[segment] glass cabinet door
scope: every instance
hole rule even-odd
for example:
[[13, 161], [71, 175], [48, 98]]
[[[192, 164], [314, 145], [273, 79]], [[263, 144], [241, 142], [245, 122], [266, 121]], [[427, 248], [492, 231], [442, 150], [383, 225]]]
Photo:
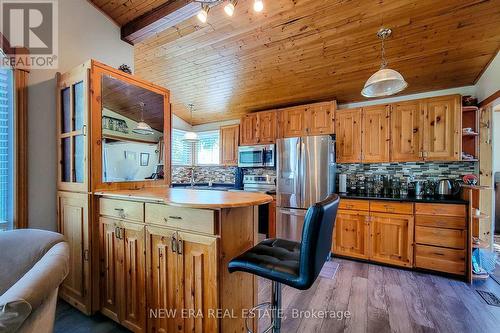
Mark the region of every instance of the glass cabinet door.
[[58, 186], [59, 190], [85, 192], [89, 191], [88, 180], [88, 166], [87, 162], [88, 150], [87, 130], [88, 118], [88, 88], [89, 76], [88, 69], [82, 67], [58, 77], [58, 129], [57, 133], [58, 137], [58, 155], [59, 159], [58, 174]]

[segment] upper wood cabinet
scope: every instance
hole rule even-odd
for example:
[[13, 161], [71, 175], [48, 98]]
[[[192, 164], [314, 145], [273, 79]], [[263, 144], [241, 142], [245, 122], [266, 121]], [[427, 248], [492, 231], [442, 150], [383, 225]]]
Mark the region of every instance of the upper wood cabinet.
[[418, 100], [409, 101], [392, 104], [391, 119], [391, 145], [392, 161], [398, 162], [417, 161], [422, 158], [422, 153], [421, 140], [423, 133], [423, 112], [421, 109], [421, 101]]
[[319, 103], [311, 104], [306, 110], [306, 130], [307, 134], [312, 136], [315, 135], [335, 134], [335, 122], [336, 100], [331, 102]]
[[424, 132], [422, 145], [423, 149], [423, 158], [426, 160], [435, 160], [440, 161], [457, 160], [461, 159], [461, 131], [462, 124], [461, 99], [459, 95], [455, 95], [425, 99], [422, 104], [425, 114], [423, 120], [423, 128]]
[[240, 136], [240, 145], [256, 145], [258, 142], [258, 129], [257, 125], [258, 121], [258, 117], [256, 113], [252, 113], [244, 116], [241, 121]]
[[306, 121], [306, 114], [307, 106], [298, 106], [279, 110], [281, 119], [280, 124], [280, 137], [286, 138], [293, 137], [307, 136]]
[[225, 126], [220, 128], [220, 148], [221, 146], [220, 155], [220, 164], [226, 166], [236, 166], [238, 163], [238, 153], [239, 137], [240, 125], [233, 125], [231, 126]]
[[279, 137], [286, 138], [293, 137], [308, 136], [331, 134], [335, 134], [335, 119], [336, 101], [325, 102], [287, 108], [279, 110], [280, 114]]
[[364, 107], [362, 110], [362, 161], [365, 163], [373, 163], [390, 162], [390, 105], [377, 105], [379, 106]]
[[275, 143], [277, 136], [278, 123], [277, 118], [277, 111], [266, 111], [257, 113], [258, 119], [257, 125], [258, 129], [258, 144], [270, 144]]
[[58, 231], [65, 236], [70, 248], [69, 265], [69, 271], [68, 275], [60, 287], [59, 296], [86, 314], [91, 314], [91, 286], [90, 239], [89, 208], [88, 210], [89, 195], [82, 193], [58, 192], [57, 196], [58, 208], [57, 212], [58, 222]]
[[361, 121], [362, 117], [362, 109], [350, 109], [348, 110], [341, 110], [337, 112], [336, 117], [337, 154], [337, 163], [360, 163], [362, 160], [362, 125]]

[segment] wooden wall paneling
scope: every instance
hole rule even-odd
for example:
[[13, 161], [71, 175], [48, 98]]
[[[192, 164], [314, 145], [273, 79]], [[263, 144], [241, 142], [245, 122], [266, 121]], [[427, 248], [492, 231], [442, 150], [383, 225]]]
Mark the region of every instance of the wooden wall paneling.
[[[483, 186], [494, 188], [493, 161], [493, 144], [492, 140], [493, 136], [493, 128], [492, 124], [493, 120], [493, 105], [491, 104], [480, 109], [480, 144], [479, 179], [480, 185]], [[482, 190], [479, 194], [479, 210], [490, 217], [490, 219], [483, 219], [479, 220], [479, 230], [478, 234], [480, 239], [490, 243], [492, 242], [492, 236], [491, 232], [494, 219], [493, 198], [492, 190]]]
[[258, 127], [257, 125], [258, 121], [258, 117], [256, 113], [252, 113], [254, 114], [249, 114], [243, 117], [241, 121], [240, 136], [240, 145], [254, 145], [258, 143]]
[[373, 163], [390, 162], [390, 105], [378, 105], [376, 106], [368, 107], [364, 107], [362, 113], [362, 159], [364, 163]]
[[257, 123], [258, 141], [259, 144], [271, 144], [275, 143], [277, 136], [277, 130], [278, 124], [277, 115], [277, 111], [272, 110], [270, 111], [258, 112], [257, 115], [258, 119]]
[[420, 100], [412, 100], [412, 101], [393, 103], [390, 117], [391, 121], [391, 161], [404, 162], [418, 161], [422, 159], [422, 151], [423, 121], [424, 111], [422, 108]]
[[336, 116], [336, 125], [337, 151], [337, 163], [360, 163], [362, 160], [362, 149], [361, 151], [362, 143], [362, 109], [347, 109], [337, 111]]
[[317, 103], [309, 105], [306, 111], [306, 122], [307, 134], [312, 136], [316, 135], [335, 134], [335, 114], [337, 106], [336, 101], [331, 102]]
[[307, 135], [306, 118], [306, 114], [307, 106], [299, 106], [287, 108], [279, 110], [281, 118], [281, 122], [280, 122], [282, 129], [280, 130], [282, 138], [298, 137]]
[[[171, 126], [172, 122], [170, 104], [170, 94], [169, 90], [120, 71], [96, 61], [92, 60], [91, 65], [91, 122], [92, 152], [91, 150], [92, 169], [91, 190], [133, 189], [149, 187], [153, 187], [161, 185], [169, 186], [171, 181]], [[102, 131], [101, 121], [102, 115], [102, 81], [101, 79], [104, 75], [113, 77], [128, 83], [154, 92], [163, 96], [164, 114], [164, 174], [164, 179], [155, 181], [142, 181], [124, 182], [102, 183], [102, 145], [101, 143]]]
[[461, 111], [461, 98], [458, 94], [450, 96], [430, 98], [423, 101], [425, 110], [424, 122], [423, 147], [424, 160], [448, 161], [459, 160], [461, 159], [462, 114]]
[[220, 156], [220, 161], [221, 165], [228, 166], [238, 166], [238, 151], [240, 131], [240, 125], [232, 125], [230, 126], [225, 126], [220, 128], [220, 145], [221, 149]]
[[[229, 19], [220, 7], [213, 8], [209, 16], [209, 24], [201, 25], [194, 17], [135, 46], [135, 69], [139, 76], [170, 88], [175, 98], [173, 102], [174, 113], [186, 119], [190, 116], [184, 105], [194, 103], [201, 112], [195, 115], [194, 124], [219, 120], [236, 119], [249, 112], [335, 98], [341, 103], [363, 101], [360, 90], [367, 78], [377, 70], [381, 59], [372, 49], [380, 47], [374, 33], [380, 25], [380, 14], [384, 15], [384, 25], [392, 25], [396, 32], [387, 45], [387, 54], [391, 55], [393, 65], [411, 83], [404, 93], [408, 94], [473, 84], [478, 75], [497, 53], [500, 33], [500, 13], [494, 1], [477, 3], [473, 0], [435, 3], [405, 1], [375, 2], [359, 7], [350, 2], [339, 2], [307, 0], [297, 2], [278, 0], [266, 3], [266, 15], [255, 15], [251, 9], [253, 0], [240, 0], [234, 18]], [[459, 24], [465, 16], [470, 24]]]
[[70, 248], [70, 252], [69, 271], [68, 275], [60, 287], [59, 296], [75, 307], [79, 310], [88, 315], [92, 312], [91, 297], [92, 297], [91, 280], [91, 263], [90, 259], [91, 243], [91, 224], [89, 218], [89, 208], [88, 204], [90, 200], [89, 194], [65, 192], [59, 191], [57, 194], [57, 209], [58, 231], [65, 236]]

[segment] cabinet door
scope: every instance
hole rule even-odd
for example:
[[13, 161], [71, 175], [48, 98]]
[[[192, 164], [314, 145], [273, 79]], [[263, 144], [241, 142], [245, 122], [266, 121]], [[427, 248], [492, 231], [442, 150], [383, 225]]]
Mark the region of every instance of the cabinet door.
[[371, 163], [390, 162], [390, 107], [387, 105], [380, 105], [376, 106], [363, 108], [362, 123], [362, 159], [364, 163]]
[[120, 274], [123, 261], [122, 241], [118, 237], [118, 221], [105, 218], [100, 218], [100, 259], [101, 263], [100, 286], [101, 312], [115, 321], [119, 322], [120, 302], [120, 282], [121, 276]]
[[220, 133], [221, 149], [221, 155], [220, 159], [222, 165], [229, 166], [236, 166], [238, 163], [238, 156], [239, 134], [239, 125], [221, 127]]
[[397, 103], [392, 105], [391, 118], [391, 160], [395, 162], [416, 161], [421, 160], [422, 142], [423, 112], [419, 100], [412, 101]]
[[336, 116], [337, 151], [337, 163], [360, 163], [362, 159], [361, 152], [362, 143], [361, 132], [361, 116], [362, 112], [361, 109], [352, 109], [348, 110], [341, 110], [337, 111]]
[[243, 117], [241, 121], [240, 144], [243, 145], [254, 145], [258, 143], [258, 130], [257, 125], [258, 121], [258, 117], [256, 113], [252, 114], [249, 114]]
[[282, 138], [298, 137], [307, 135], [306, 128], [306, 119], [305, 121], [306, 113], [306, 109], [305, 105], [300, 107], [295, 107], [283, 109], [280, 112], [281, 117], [281, 121], [280, 128]]
[[147, 282], [146, 284], [148, 304], [147, 308], [148, 318], [148, 331], [158, 333], [180, 332], [177, 329], [178, 313], [178, 303], [176, 302], [177, 288], [180, 287], [177, 281], [178, 261], [178, 257], [172, 245], [174, 245], [173, 238], [176, 232], [172, 229], [162, 228], [147, 227], [146, 237], [147, 247], [146, 255], [147, 261]]
[[120, 322], [126, 327], [134, 332], [144, 332], [146, 328], [146, 293], [145, 274], [146, 270], [145, 259], [145, 235], [144, 226], [140, 224], [128, 223], [123, 223], [120, 236], [121, 240], [121, 245], [124, 246], [123, 253], [123, 261], [121, 274], [124, 275], [118, 280], [121, 282], [120, 291]]
[[368, 212], [343, 210], [339, 210], [337, 215], [335, 227], [335, 243], [332, 250], [335, 254], [344, 255], [359, 258], [366, 259], [368, 258], [367, 245], [369, 236], [368, 217]]
[[461, 156], [461, 118], [462, 116], [460, 104], [460, 97], [456, 95], [442, 97], [432, 98], [425, 100], [425, 110], [423, 144], [423, 155], [426, 160], [446, 161], [451, 160], [460, 160]]
[[178, 250], [178, 275], [181, 294], [179, 297], [182, 301], [180, 308], [188, 311], [188, 315], [183, 318], [182, 328], [178, 325], [177, 332], [218, 332], [218, 319], [210, 315], [209, 310], [218, 309], [217, 270], [217, 241], [215, 237], [208, 237], [182, 232], [178, 232], [179, 243]]
[[60, 287], [59, 295], [65, 300], [86, 314], [90, 314], [91, 310], [91, 295], [90, 290], [91, 284], [90, 263], [89, 224], [88, 207], [90, 199], [87, 194], [64, 192], [58, 192], [58, 228], [60, 233], [64, 235], [69, 245], [70, 250], [69, 263], [69, 271], [68, 275]]
[[87, 134], [89, 113], [89, 69], [85, 64], [73, 70], [57, 77], [57, 131], [58, 153], [58, 190], [85, 192], [89, 192], [88, 143], [88, 138]]
[[370, 218], [370, 259], [374, 261], [401, 266], [411, 267], [413, 260], [413, 241], [414, 217], [411, 215], [387, 214], [383, 213], [371, 213]]
[[312, 104], [307, 107], [306, 116], [307, 134], [312, 136], [316, 135], [335, 134], [335, 116], [336, 102], [327, 102], [325, 103], [320, 103]]
[[277, 135], [277, 111], [267, 111], [265, 112], [261, 112], [257, 113], [258, 117], [258, 142], [261, 144], [271, 144], [275, 143]]

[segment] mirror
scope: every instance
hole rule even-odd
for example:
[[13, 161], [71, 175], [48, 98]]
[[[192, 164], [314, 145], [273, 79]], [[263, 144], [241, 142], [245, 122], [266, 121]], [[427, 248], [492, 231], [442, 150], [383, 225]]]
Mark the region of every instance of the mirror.
[[155, 180], [163, 179], [164, 153], [164, 96], [154, 92], [104, 74], [102, 80], [102, 164], [103, 182], [125, 182]]

